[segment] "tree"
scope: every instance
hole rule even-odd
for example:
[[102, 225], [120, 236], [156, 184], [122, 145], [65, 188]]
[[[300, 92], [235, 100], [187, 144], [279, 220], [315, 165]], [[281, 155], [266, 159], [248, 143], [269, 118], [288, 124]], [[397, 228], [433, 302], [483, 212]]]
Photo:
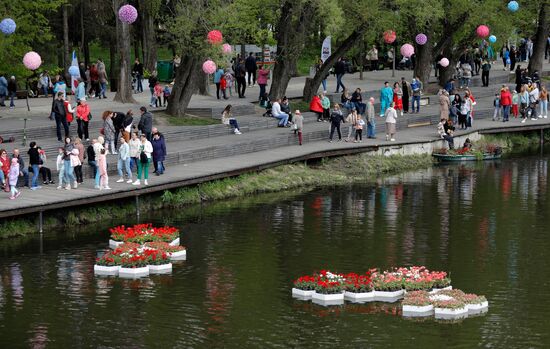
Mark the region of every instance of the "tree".
[[113, 9], [116, 20], [116, 39], [118, 50], [120, 66], [119, 67], [119, 78], [117, 82], [117, 91], [114, 98], [114, 101], [125, 103], [137, 103], [133, 97], [133, 91], [131, 85], [131, 75], [130, 73], [131, 69], [130, 46], [131, 40], [130, 29], [130, 25], [119, 20], [118, 17], [118, 10], [123, 4], [123, 0], [112, 0]]
[[533, 53], [529, 60], [528, 70], [531, 72], [537, 71], [542, 72], [543, 63], [546, 47], [549, 30], [548, 9], [548, 0], [542, 0], [540, 4], [538, 15], [537, 28], [535, 36], [534, 41]]
[[157, 49], [154, 20], [160, 8], [160, 1], [156, 0], [139, 0], [139, 6], [141, 21], [142, 42], [143, 48], [143, 62], [144, 68], [151, 72], [156, 70], [157, 56]]
[[167, 108], [168, 114], [176, 116], [184, 116], [191, 98], [198, 88], [198, 81], [202, 76], [201, 66], [204, 59], [209, 57], [220, 62], [221, 51], [219, 46], [212, 46], [206, 40], [207, 33], [218, 26], [228, 3], [222, 0], [178, 0], [173, 2], [172, 7], [175, 17], [165, 18], [167, 29], [171, 35], [172, 40], [171, 44], [181, 53], [181, 63], [176, 72], [174, 84]]
[[368, 24], [365, 22], [355, 30], [348, 36], [331, 56], [328, 58], [317, 72], [313, 78], [306, 78], [305, 85], [303, 91], [303, 101], [309, 102], [316, 93], [324, 77], [329, 74], [329, 71], [339, 59], [344, 56], [349, 49], [360, 39], [367, 28]]
[[292, 73], [295, 69], [297, 60], [303, 49], [304, 45], [306, 31], [309, 26], [316, 3], [308, 0], [285, 0], [281, 9], [281, 14], [276, 29], [277, 51], [276, 63], [273, 72], [273, 77], [269, 94], [271, 98], [282, 98], [288, 86]]

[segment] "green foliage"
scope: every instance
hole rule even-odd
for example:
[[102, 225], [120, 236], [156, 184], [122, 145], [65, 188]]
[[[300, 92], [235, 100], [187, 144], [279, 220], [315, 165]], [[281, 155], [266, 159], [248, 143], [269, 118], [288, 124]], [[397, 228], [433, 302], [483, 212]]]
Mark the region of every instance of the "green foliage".
[[14, 34], [7, 36], [0, 32], [0, 73], [14, 75], [19, 78], [30, 76], [31, 72], [26, 69], [22, 62], [23, 57], [26, 52], [33, 50], [40, 54], [44, 62], [48, 62], [50, 57], [56, 58], [49, 49], [50, 47], [49, 43], [53, 38], [50, 28], [48, 17], [54, 11], [58, 9], [65, 0], [35, 0], [31, 1], [3, 0], [0, 9], [0, 18], [10, 17], [16, 22], [17, 28]]

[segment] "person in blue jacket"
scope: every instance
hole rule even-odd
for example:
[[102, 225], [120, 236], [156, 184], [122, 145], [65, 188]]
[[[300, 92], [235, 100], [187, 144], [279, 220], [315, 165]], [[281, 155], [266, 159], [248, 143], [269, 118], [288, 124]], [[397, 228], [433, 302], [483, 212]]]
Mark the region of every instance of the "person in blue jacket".
[[383, 88], [381, 89], [380, 94], [380, 102], [381, 106], [380, 113], [380, 117], [384, 117], [386, 109], [390, 106], [393, 100], [393, 91], [391, 87], [389, 87], [389, 83], [386, 81]]
[[224, 75], [224, 68], [223, 70], [220, 66], [215, 73], [213, 77], [215, 85], [216, 85], [216, 94], [218, 101], [220, 98], [220, 90], [221, 80]]

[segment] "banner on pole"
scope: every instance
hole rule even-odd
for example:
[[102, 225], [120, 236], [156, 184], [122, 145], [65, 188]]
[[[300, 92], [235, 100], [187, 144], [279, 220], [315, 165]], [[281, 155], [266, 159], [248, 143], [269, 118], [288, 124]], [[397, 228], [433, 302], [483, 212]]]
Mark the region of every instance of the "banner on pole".
[[331, 36], [327, 36], [324, 40], [322, 46], [321, 55], [321, 59], [323, 63], [330, 57], [331, 53]]
[[[73, 93], [74, 94], [78, 85], [78, 78], [80, 78], [80, 72], [79, 74], [75, 76], [71, 75], [71, 89]], [[75, 51], [73, 51], [72, 54], [72, 59], [71, 66], [76, 66], [78, 69], [79, 67], [77, 56]]]

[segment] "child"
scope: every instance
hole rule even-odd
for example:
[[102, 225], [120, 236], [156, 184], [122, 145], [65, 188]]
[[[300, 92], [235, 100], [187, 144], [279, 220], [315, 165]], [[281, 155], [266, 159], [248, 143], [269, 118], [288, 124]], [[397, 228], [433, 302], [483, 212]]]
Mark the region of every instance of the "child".
[[296, 110], [295, 113], [293, 128], [297, 131], [298, 135], [299, 144], [301, 147], [303, 138], [302, 139], [303, 121], [303, 117], [301, 114], [300, 110]]
[[361, 114], [357, 114], [357, 119], [355, 127], [355, 138], [354, 143], [357, 143], [359, 137], [359, 142], [362, 142], [362, 134], [363, 126], [365, 125], [365, 121], [362, 119]]
[[229, 95], [232, 96], [232, 89], [234, 82], [234, 78], [229, 69], [227, 69], [225, 75], [224, 74], [224, 78], [226, 81], [226, 88], [230, 89], [229, 90]]
[[171, 94], [171, 91], [169, 86], [167, 85], [165, 85], [163, 92], [163, 106], [166, 106], [167, 104], [168, 99]]
[[464, 145], [463, 146], [463, 150], [468, 151], [471, 149], [472, 149], [472, 144], [469, 138], [468, 137], [465, 141]]
[[519, 95], [516, 90], [513, 91], [512, 102], [512, 115], [516, 118], [518, 118], [519, 112], [518, 103], [519, 105]]
[[63, 179], [65, 178], [64, 167], [64, 148], [58, 148], [58, 155], [56, 161], [56, 167], [58, 171], [58, 185], [57, 189], [59, 190], [63, 188]]
[[8, 173], [8, 180], [9, 182], [11, 195], [10, 198], [12, 200], [20, 196], [20, 192], [17, 188], [17, 183], [20, 171], [18, 159], [13, 157], [11, 161], [11, 165], [10, 169]]
[[220, 79], [220, 88], [222, 92], [223, 96], [223, 98], [227, 100], [229, 98], [226, 95], [227, 82], [224, 76], [222, 75]]
[[498, 92], [496, 95], [495, 93], [494, 106], [494, 114], [492, 120], [494, 121], [498, 121], [500, 118], [500, 95]]
[[100, 181], [100, 185], [99, 189], [101, 190], [105, 189], [106, 190], [112, 189], [108, 186], [108, 176], [107, 172], [106, 155], [106, 151], [105, 149], [101, 149], [98, 161], [99, 163]]
[[163, 89], [159, 82], [157, 82], [154, 87], [154, 95], [156, 98], [155, 103], [155, 107], [160, 107], [162, 104], [161, 98], [163, 94]]

